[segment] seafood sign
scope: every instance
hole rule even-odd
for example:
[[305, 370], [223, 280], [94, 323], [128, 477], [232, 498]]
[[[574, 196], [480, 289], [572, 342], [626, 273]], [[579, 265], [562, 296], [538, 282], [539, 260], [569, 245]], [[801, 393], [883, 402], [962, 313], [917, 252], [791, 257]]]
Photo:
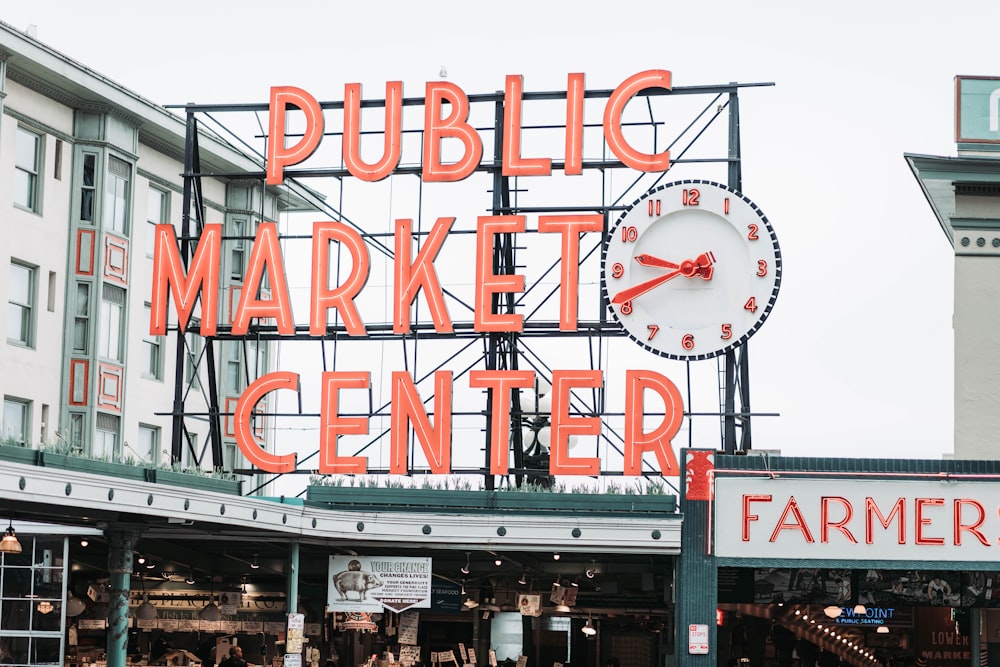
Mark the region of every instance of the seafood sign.
[[398, 612], [411, 608], [430, 608], [431, 602], [432, 558], [349, 556], [330, 556], [329, 566], [328, 607], [331, 611], [350, 612], [380, 612], [386, 609]]

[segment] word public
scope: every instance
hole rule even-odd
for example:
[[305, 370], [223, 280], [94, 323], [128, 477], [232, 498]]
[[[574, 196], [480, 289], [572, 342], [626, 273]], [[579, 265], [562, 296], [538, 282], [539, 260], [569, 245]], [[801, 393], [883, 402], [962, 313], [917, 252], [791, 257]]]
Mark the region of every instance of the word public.
[[[424, 182], [455, 182], [468, 177], [479, 165], [483, 152], [483, 141], [468, 120], [470, 105], [468, 97], [458, 85], [446, 81], [426, 82], [421, 177]], [[269, 139], [267, 146], [266, 184], [275, 185], [283, 183], [285, 168], [304, 162], [315, 152], [323, 139], [325, 124], [322, 106], [311, 94], [296, 86], [271, 87], [269, 107]], [[351, 175], [365, 181], [379, 181], [391, 175], [399, 165], [401, 149], [403, 101], [401, 80], [386, 83], [383, 157], [374, 162], [367, 162], [360, 157], [361, 116], [361, 83], [350, 83], [345, 85], [343, 123], [343, 162]], [[652, 154], [645, 153], [628, 144], [622, 129], [622, 112], [631, 98], [648, 88], [671, 89], [671, 72], [664, 70], [647, 70], [628, 77], [609, 96], [603, 113], [603, 132], [608, 148], [626, 167], [645, 172], [664, 172], [670, 167], [669, 151]], [[506, 176], [543, 176], [551, 174], [551, 158], [521, 156], [521, 110], [523, 94], [523, 76], [508, 75], [505, 82], [503, 140], [501, 152], [502, 174]], [[582, 175], [584, 111], [584, 73], [567, 75], [565, 149], [563, 170], [566, 175]], [[286, 129], [289, 109], [299, 109], [306, 127], [293, 145], [287, 144]], [[461, 144], [461, 155], [455, 162], [443, 163], [441, 147], [445, 139]]]

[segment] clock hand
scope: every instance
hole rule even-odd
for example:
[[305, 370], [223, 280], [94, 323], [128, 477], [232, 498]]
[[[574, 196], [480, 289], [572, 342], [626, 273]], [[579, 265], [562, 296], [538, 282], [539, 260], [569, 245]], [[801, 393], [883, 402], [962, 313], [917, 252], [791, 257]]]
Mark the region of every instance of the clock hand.
[[[611, 300], [612, 304], [621, 304], [629, 301], [680, 275], [693, 278], [696, 274], [704, 280], [710, 280], [713, 272], [714, 255], [710, 252], [704, 252], [694, 260], [684, 260], [675, 270], [618, 292]], [[642, 265], [646, 262], [650, 262], [650, 265], [657, 266], [661, 263], [666, 265], [671, 263], [664, 260], [646, 255], [639, 255], [635, 258]]]
[[678, 264], [647, 254], [635, 255], [634, 259], [642, 266], [659, 267], [663, 268], [676, 269], [681, 268]]
[[682, 274], [681, 268], [677, 270], [667, 273], [625, 289], [617, 293], [611, 300], [611, 304], [619, 304], [627, 302]]
[[[711, 280], [714, 270], [714, 256], [712, 252], [701, 253], [695, 261], [695, 273], [704, 280]], [[684, 274], [689, 277], [692, 274]]]

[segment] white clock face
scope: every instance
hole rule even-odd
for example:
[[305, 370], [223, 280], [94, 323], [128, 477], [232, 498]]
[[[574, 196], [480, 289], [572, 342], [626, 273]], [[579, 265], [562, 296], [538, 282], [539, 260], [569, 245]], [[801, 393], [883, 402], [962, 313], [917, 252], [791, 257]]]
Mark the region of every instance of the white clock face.
[[603, 258], [603, 289], [613, 315], [635, 341], [647, 349], [668, 358], [690, 360], [715, 357], [744, 343], [765, 321], [777, 297], [781, 279], [782, 260], [776, 236], [764, 213], [745, 196], [723, 185], [709, 181], [691, 180], [662, 185], [646, 194], [627, 209], [611, 229]]

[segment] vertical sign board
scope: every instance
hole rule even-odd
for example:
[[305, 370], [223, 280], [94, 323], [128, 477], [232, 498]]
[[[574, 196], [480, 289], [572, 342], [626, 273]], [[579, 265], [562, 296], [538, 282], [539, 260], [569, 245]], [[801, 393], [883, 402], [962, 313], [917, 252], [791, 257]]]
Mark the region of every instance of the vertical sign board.
[[708, 624], [689, 624], [689, 645], [688, 650], [689, 654], [696, 654], [703, 655], [709, 653], [709, 642], [708, 638], [709, 632]]
[[1000, 144], [1000, 77], [956, 76], [956, 143]]

